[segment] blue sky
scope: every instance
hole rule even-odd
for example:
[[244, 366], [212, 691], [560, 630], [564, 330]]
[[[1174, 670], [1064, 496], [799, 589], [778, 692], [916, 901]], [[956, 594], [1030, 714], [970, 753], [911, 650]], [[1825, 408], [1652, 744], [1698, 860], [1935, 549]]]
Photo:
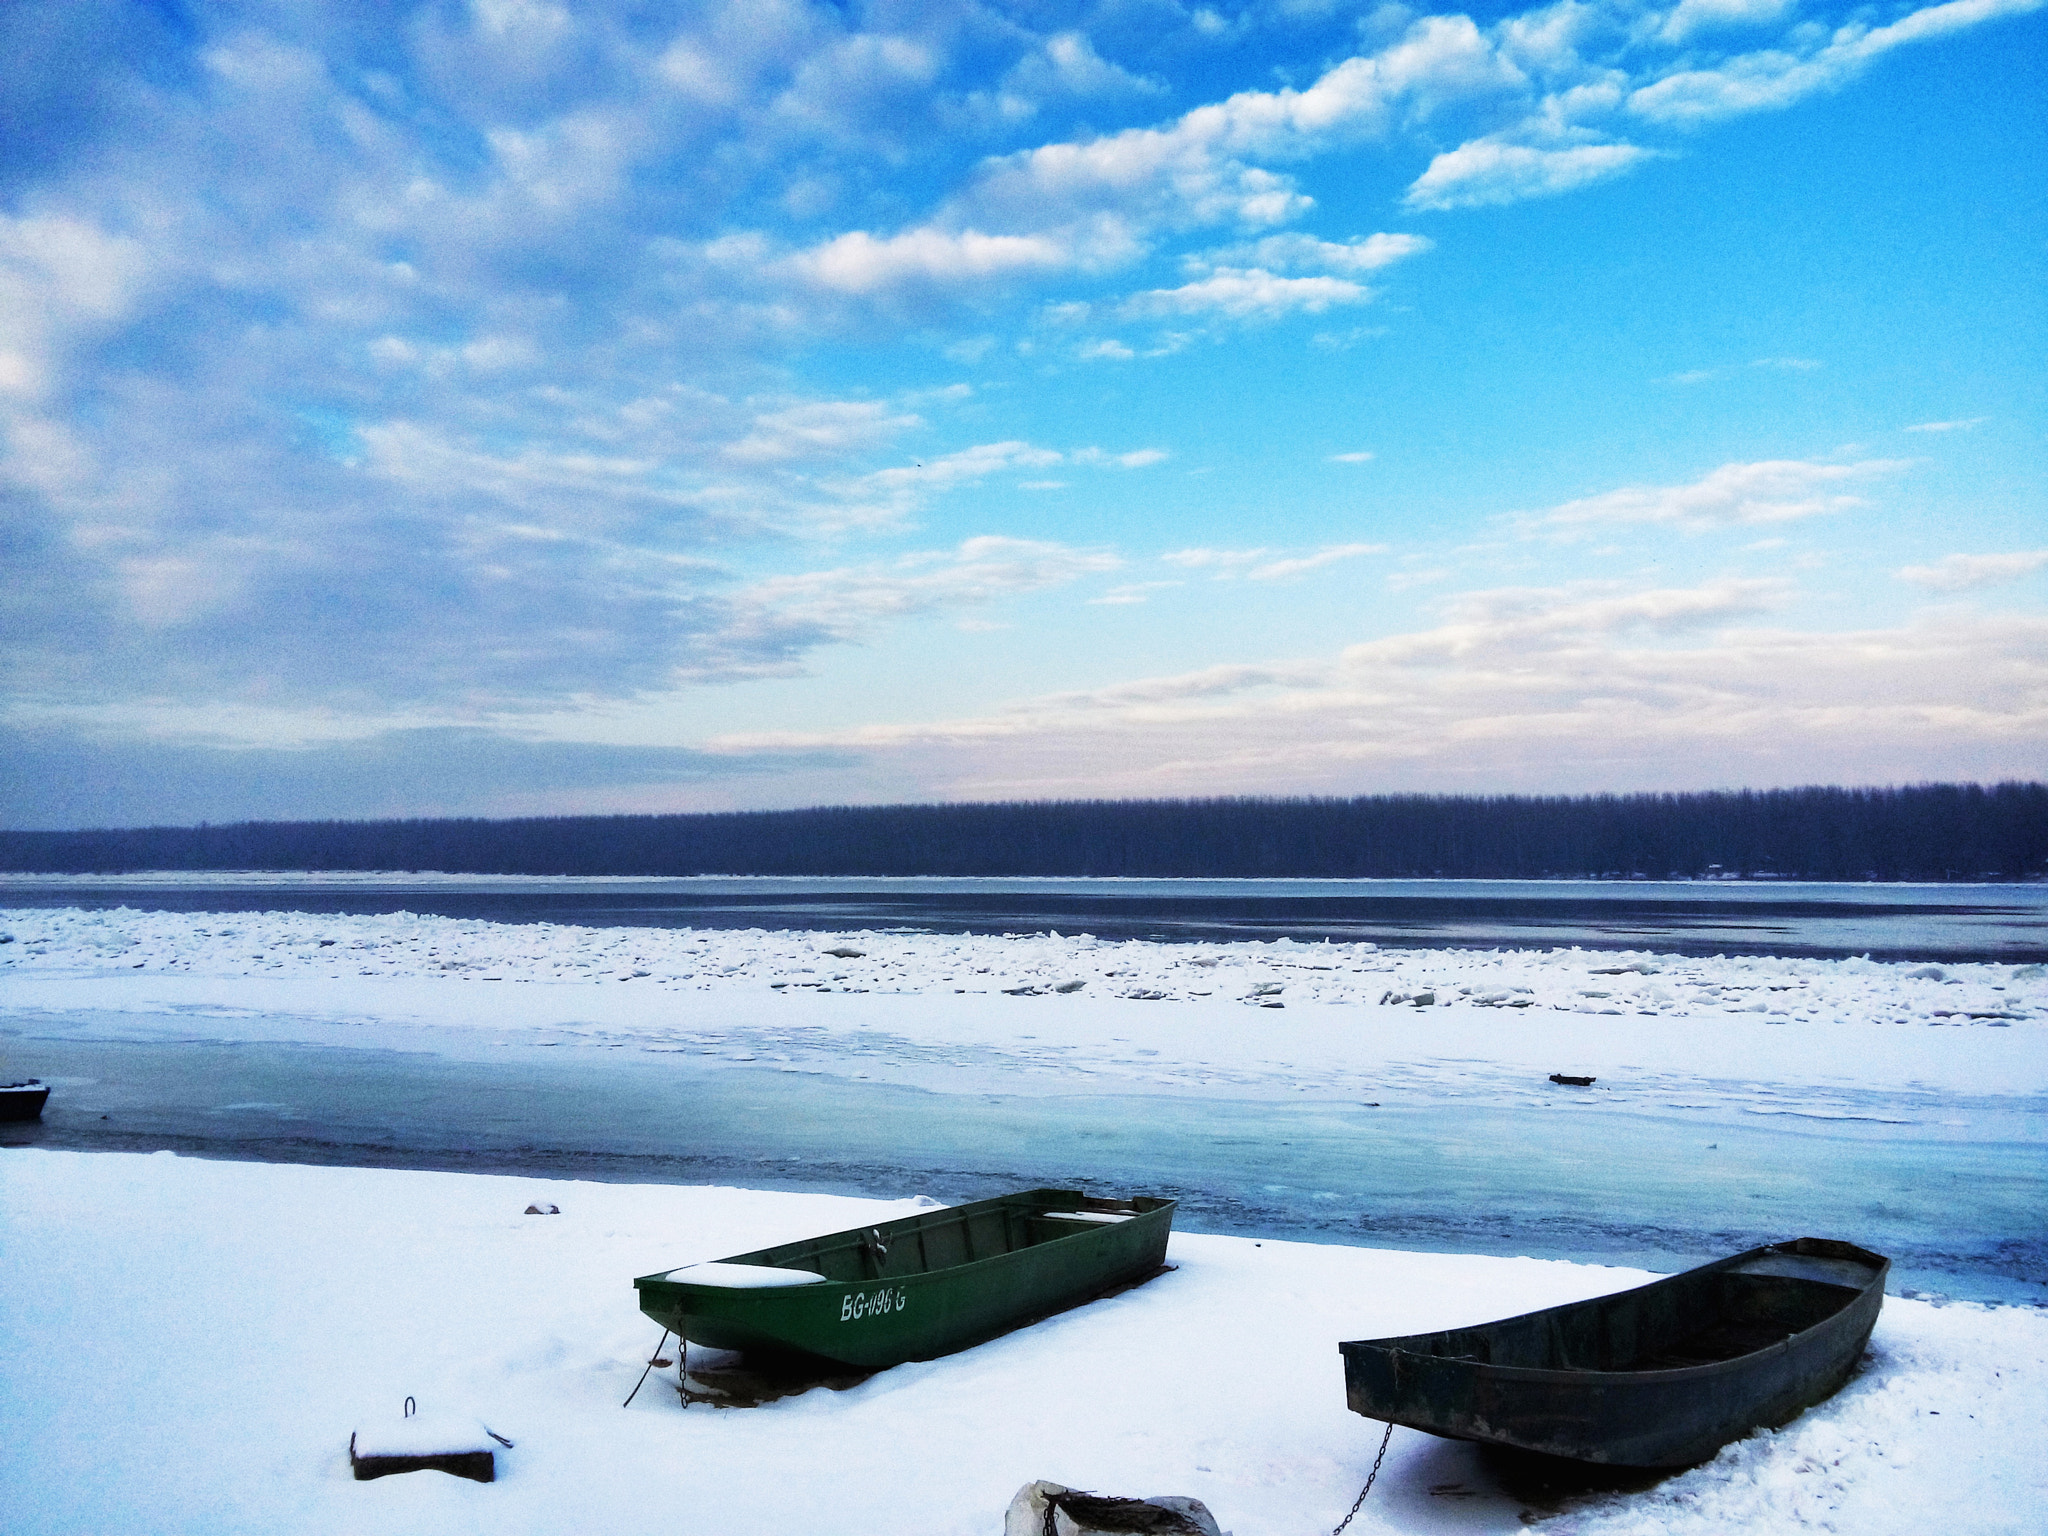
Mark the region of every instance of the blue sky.
[[2035, 0], [1853, 6], [1757, 0], [1447, 10], [1315, 3], [556, 6], [548, 3], [123, 5], [74, 0], [0, 11], [0, 504], [8, 569], [0, 822], [29, 827], [286, 816], [700, 809], [887, 800], [1243, 793], [1554, 792], [2038, 777], [2048, 756], [2048, 546], [2042, 357], [2048, 356], [2048, 27]]

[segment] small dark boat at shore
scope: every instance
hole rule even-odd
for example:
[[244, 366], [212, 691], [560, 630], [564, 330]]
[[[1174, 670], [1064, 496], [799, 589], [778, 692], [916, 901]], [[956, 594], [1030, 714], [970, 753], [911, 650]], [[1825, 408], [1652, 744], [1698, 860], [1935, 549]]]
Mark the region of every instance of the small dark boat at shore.
[[766, 1361], [824, 1362], [865, 1372], [949, 1353], [1156, 1274], [1163, 1267], [1175, 1202], [1152, 1198], [1111, 1199], [1041, 1188], [639, 1277], [635, 1281], [641, 1311], [691, 1344], [744, 1353]]
[[51, 1090], [35, 1078], [20, 1082], [0, 1085], [0, 1122], [25, 1122], [39, 1120]]
[[1890, 1260], [1844, 1242], [1802, 1238], [1745, 1252], [1635, 1289], [1468, 1328], [1342, 1344], [1348, 1405], [1362, 1415], [1444, 1436], [1596, 1464], [1629, 1467], [1686, 1467], [1709, 1459], [1723, 1446], [1758, 1429], [1781, 1426], [1837, 1390], [1856, 1367], [1881, 1306]]

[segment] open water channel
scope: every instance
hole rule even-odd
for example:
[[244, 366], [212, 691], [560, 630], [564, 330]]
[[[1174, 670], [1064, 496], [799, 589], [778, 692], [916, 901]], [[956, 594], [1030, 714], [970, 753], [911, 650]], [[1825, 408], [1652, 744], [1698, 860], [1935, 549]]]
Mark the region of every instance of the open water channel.
[[7, 1142], [79, 1149], [158, 1150], [273, 1161], [432, 1168], [633, 1182], [703, 1182], [961, 1200], [1042, 1184], [1177, 1196], [1182, 1228], [1444, 1251], [1529, 1254], [1670, 1269], [1753, 1244], [1796, 1235], [1846, 1235], [1895, 1257], [1897, 1286], [1974, 1299], [2048, 1303], [2048, 1152], [2039, 1105], [1977, 1115], [1970, 1130], [1888, 1125], [1880, 1102], [1866, 1121], [1737, 1123], [1605, 1110], [1562, 1093], [1550, 1106], [1255, 1101], [1139, 1095], [938, 1092], [844, 1078], [609, 1054], [597, 1060], [531, 1047], [456, 1054], [192, 1040], [168, 1043], [96, 1038], [89, 1018], [10, 1020], [9, 1062], [59, 1086], [40, 1128], [8, 1128]]

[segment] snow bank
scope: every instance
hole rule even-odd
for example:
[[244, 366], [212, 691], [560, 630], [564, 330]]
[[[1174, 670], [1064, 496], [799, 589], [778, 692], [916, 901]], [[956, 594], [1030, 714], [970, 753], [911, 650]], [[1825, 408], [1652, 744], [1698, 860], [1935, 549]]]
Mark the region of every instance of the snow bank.
[[[1527, 1259], [1452, 1257], [1181, 1235], [1168, 1276], [961, 1354], [749, 1410], [683, 1409], [654, 1384], [620, 1409], [660, 1330], [634, 1310], [631, 1276], [909, 1211], [911, 1202], [126, 1156], [14, 1151], [0, 1159], [0, 1467], [10, 1532], [544, 1533], [673, 1529], [741, 1536], [912, 1530], [937, 1536], [992, 1536], [1014, 1489], [1037, 1476], [1114, 1494], [1171, 1491], [1201, 1497], [1236, 1536], [1298, 1536], [1331, 1528], [1355, 1495], [1380, 1437], [1344, 1405], [1337, 1341], [1474, 1321], [1635, 1284], [1639, 1273]], [[1354, 1532], [1606, 1532], [2031, 1532], [2048, 1506], [2048, 1318], [2037, 1311], [1888, 1300], [1865, 1370], [1829, 1404], [1648, 1491], [1537, 1508], [1501, 1490], [1470, 1448], [1400, 1430]], [[479, 1414], [514, 1444], [488, 1487], [426, 1472], [355, 1484], [345, 1455], [350, 1428], [391, 1414], [405, 1395]], [[537, 1198], [562, 1207], [546, 1220], [519, 1214]]]

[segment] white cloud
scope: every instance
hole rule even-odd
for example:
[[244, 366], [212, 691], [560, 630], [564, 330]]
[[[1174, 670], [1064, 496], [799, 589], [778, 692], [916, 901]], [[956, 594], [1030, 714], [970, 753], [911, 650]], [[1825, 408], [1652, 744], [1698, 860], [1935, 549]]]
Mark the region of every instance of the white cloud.
[[1076, 264], [1076, 254], [1062, 242], [1044, 235], [987, 234], [977, 230], [947, 231], [926, 227], [879, 239], [865, 231], [851, 231], [791, 259], [790, 266], [808, 282], [846, 294], [865, 295], [908, 284], [927, 285], [970, 284], [1062, 269]]
[[129, 312], [148, 279], [149, 262], [143, 242], [102, 228], [88, 219], [56, 213], [15, 218], [0, 212], [0, 394], [30, 401], [47, 393], [56, 383], [55, 373], [69, 348], [117, 323]]
[[1357, 645], [1344, 653], [1346, 661], [1396, 661], [1406, 664], [1429, 658], [1468, 657], [1490, 651], [1506, 652], [1580, 644], [1594, 637], [1624, 635], [1671, 636], [1766, 613], [1784, 604], [1791, 594], [1791, 583], [1779, 578], [1725, 578], [1689, 588], [1629, 589], [1623, 582], [1583, 581], [1559, 587], [1511, 587], [1468, 592], [1448, 599], [1443, 606], [1449, 622], [1435, 630]]
[[1094, 445], [1073, 450], [1066, 456], [1074, 463], [1101, 466], [1113, 466], [1126, 469], [1140, 469], [1165, 461], [1172, 456], [1168, 450], [1150, 447], [1113, 454]]
[[[316, 7], [200, 8], [145, 49], [124, 29], [21, 30], [15, 74], [85, 105], [20, 156], [0, 234], [0, 530], [31, 577], [9, 588], [11, 677], [37, 697], [112, 700], [171, 693], [210, 709], [257, 697], [296, 709], [526, 708], [661, 689], [679, 668], [706, 677], [785, 667], [828, 631], [735, 615], [733, 564], [813, 563], [790, 538], [900, 525], [988, 477], [1036, 478], [1074, 460], [1022, 439], [999, 399], [852, 401], [801, 384], [821, 338], [856, 334], [969, 363], [1006, 353], [1017, 328], [994, 307], [1008, 286], [1073, 280], [1205, 247], [1205, 263], [1133, 301], [1172, 333], [1106, 344], [1138, 353], [1193, 346], [1219, 322], [1361, 306], [1368, 275], [1425, 249], [1417, 234], [1329, 239], [1277, 227], [1312, 210], [1305, 165], [1370, 148], [1378, 166], [1324, 163], [1328, 176], [1411, 175], [1434, 149], [1468, 139], [1417, 183], [1445, 202], [1548, 191], [1602, 167], [1569, 155], [1836, 85], [1886, 49], [2034, 9], [2031, 0], [1967, 0], [1830, 31], [1786, 20], [1758, 38], [1700, 28], [1679, 54], [1654, 36], [1670, 15], [1633, 21], [1569, 0], [1492, 24], [1384, 11], [1354, 35], [1375, 40], [1298, 87], [1242, 91], [1143, 126], [1092, 133], [1080, 121], [1129, 122], [1146, 100], [1080, 32], [981, 7], [871, 9], [705, 0], [646, 30], [602, 6], [433, 6], [373, 39]], [[1853, 504], [1852, 466], [1808, 466], [1820, 478], [1716, 501], [1711, 487], [1635, 490], [1557, 510], [1592, 522], [1724, 526]], [[973, 110], [967, 96], [1033, 57], [1069, 105], [1036, 147]], [[1057, 351], [1065, 364], [1119, 303], [1089, 289]], [[973, 336], [902, 328], [896, 302], [965, 314]], [[915, 429], [930, 456], [878, 470], [876, 457]], [[1314, 557], [1278, 549], [1211, 572]], [[1556, 157], [1500, 168], [1499, 147]], [[1321, 346], [1358, 340], [1333, 317]]]
[[1216, 314], [1235, 319], [1275, 320], [1294, 313], [1319, 314], [1332, 306], [1365, 302], [1373, 296], [1368, 288], [1332, 276], [1282, 277], [1261, 269], [1218, 268], [1209, 276], [1181, 286], [1135, 294], [1124, 302], [1124, 314], [1133, 317]]
[[1663, 377], [1655, 381], [1662, 384], [1689, 385], [1713, 381], [1726, 378], [1745, 370], [1768, 370], [1798, 372], [1818, 371], [1824, 365], [1817, 360], [1797, 357], [1766, 357], [1755, 359], [1743, 365], [1725, 365], [1716, 367], [1690, 370]]
[[1112, 213], [1125, 222], [1201, 225], [1232, 219], [1254, 225], [1275, 223], [1306, 206], [1304, 200], [1271, 174], [1244, 162], [1250, 155], [1293, 160], [1337, 144], [1382, 135], [1402, 120], [1419, 121], [1446, 105], [1515, 88], [1524, 82], [1518, 70], [1498, 56], [1467, 17], [1449, 16], [1418, 19], [1396, 43], [1373, 55], [1346, 59], [1305, 89], [1241, 92], [1220, 103], [1199, 107], [1163, 127], [1131, 129], [1087, 141], [1050, 144], [991, 163], [967, 197], [968, 205], [989, 212], [1000, 224], [1022, 215], [1038, 229]]
[[[1463, 15], [1417, 19], [1397, 41], [1372, 55], [1346, 59], [1305, 89], [1246, 91], [1195, 109], [1164, 125], [1045, 145], [990, 160], [927, 220], [885, 237], [861, 230], [842, 235], [793, 257], [790, 268], [804, 280], [846, 294], [877, 296], [896, 286], [975, 283], [1072, 269], [1099, 270], [1137, 260], [1159, 232], [1235, 223], [1248, 228], [1271, 227], [1299, 216], [1313, 205], [1289, 180], [1253, 159], [1295, 160], [1420, 124], [1447, 107], [1523, 88], [1527, 81]], [[1331, 251], [1335, 270], [1368, 271], [1424, 248], [1418, 236], [1382, 236]]]
[[1099, 597], [1089, 600], [1092, 605], [1117, 606], [1135, 605], [1145, 603], [1152, 592], [1182, 586], [1181, 582], [1168, 580], [1125, 584], [1112, 588]]
[[1786, 40], [1792, 47], [1771, 48], [1732, 57], [1710, 68], [1682, 70], [1641, 85], [1628, 98], [1628, 111], [1651, 122], [1688, 126], [1759, 111], [1781, 109], [1808, 95], [1841, 86], [1890, 50], [2003, 18], [2032, 13], [2043, 0], [1952, 0], [1945, 4], [1921, 8], [1886, 26], [1872, 28], [1853, 22], [1834, 31], [1823, 45], [1802, 47], [1796, 34]]
[[1283, 580], [1363, 555], [1386, 552], [1387, 546], [1382, 544], [1352, 543], [1325, 547], [1309, 555], [1278, 560], [1254, 568], [1247, 572], [1247, 579], [1255, 581]]
[[1602, 527], [1636, 525], [1665, 526], [1692, 532], [1721, 528], [1770, 524], [1853, 509], [1868, 504], [1846, 486], [1894, 474], [1909, 467], [1908, 461], [1873, 460], [1850, 464], [1779, 461], [1726, 464], [1690, 485], [1629, 487], [1578, 500], [1517, 520], [1525, 531], [1582, 532]]
[[1391, 573], [1386, 577], [1384, 585], [1388, 591], [1398, 593], [1448, 580], [1454, 573], [1449, 569], [1442, 567], [1412, 569]]
[[1134, 73], [1101, 57], [1085, 32], [1066, 31], [1054, 34], [1010, 69], [993, 95], [997, 111], [1007, 118], [1031, 116], [1046, 99], [1063, 96], [1083, 97], [1167, 94], [1168, 87], [1164, 81]]
[[918, 38], [890, 32], [855, 32], [850, 35], [818, 37], [805, 52], [784, 89], [773, 97], [769, 110], [774, 117], [824, 139], [893, 138], [891, 119], [914, 107], [938, 77], [945, 63], [941, 50]]
[[1964, 419], [1925, 422], [1905, 427], [1904, 431], [1923, 433], [1944, 433], [1954, 431], [1971, 430], [1989, 418], [1983, 416]]
[[932, 496], [1001, 472], [1049, 467], [1066, 461], [1063, 454], [1018, 439], [977, 445], [928, 460], [890, 467], [860, 475], [821, 479], [819, 488], [831, 497], [835, 509], [831, 527], [894, 526], [905, 520]]
[[[1628, 172], [1665, 151], [1627, 141], [1624, 118], [1683, 128], [1715, 116], [1774, 109], [1844, 81], [1880, 54], [1901, 44], [2033, 9], [2042, 0], [1964, 0], [1920, 10], [1885, 28], [1848, 24], [1831, 35], [1794, 25], [1774, 47], [1733, 55], [1695, 46], [1736, 26], [1781, 26], [1787, 0], [1682, 0], [1656, 30], [1621, 28], [1571, 0], [1480, 28], [1460, 14], [1411, 19], [1386, 46], [1340, 61], [1305, 88], [1240, 92], [1153, 126], [1049, 143], [986, 160], [926, 217], [891, 235], [856, 229], [789, 257], [784, 267], [807, 285], [843, 295], [880, 300], [901, 289], [950, 289], [964, 294], [993, 283], [1112, 269], [1141, 259], [1163, 235], [1222, 224], [1266, 229], [1306, 214], [1313, 202], [1274, 167], [1371, 142], [1416, 140], [1445, 115], [1492, 120], [1492, 129], [1438, 154], [1405, 193], [1408, 208], [1430, 211], [1490, 206], [1569, 192]], [[1211, 259], [1238, 271], [1366, 272], [1423, 248], [1419, 236], [1376, 236], [1344, 247], [1303, 235], [1264, 255], [1218, 253]], [[1022, 64], [1053, 80], [1131, 83], [1077, 34], [1058, 34]], [[1001, 111], [1014, 116], [1036, 110], [1031, 94], [1007, 91]]]
[[1311, 337], [1309, 345], [1320, 352], [1343, 353], [1365, 341], [1387, 334], [1387, 328], [1382, 326], [1353, 326], [1340, 332], [1330, 331], [1319, 331]]
[[1191, 547], [1160, 555], [1161, 560], [1169, 564], [1190, 569], [1214, 569], [1226, 574], [1268, 558], [1272, 551], [1262, 547], [1242, 550], [1227, 550], [1204, 547]]
[[843, 641], [860, 638], [880, 622], [907, 618], [947, 608], [981, 606], [1006, 598], [1067, 584], [1083, 576], [1117, 570], [1123, 562], [1111, 552], [996, 536], [968, 538], [953, 550], [919, 553], [888, 562], [769, 578], [738, 593], [736, 604], [786, 625], [815, 628]]
[[1158, 557], [1165, 563], [1189, 570], [1213, 571], [1216, 580], [1229, 580], [1241, 575], [1252, 581], [1275, 581], [1300, 575], [1338, 562], [1387, 550], [1384, 544], [1348, 543], [1325, 546], [1304, 555], [1280, 555], [1268, 548], [1230, 549], [1191, 547], [1166, 553]]
[[1931, 565], [1906, 567], [1894, 573], [1898, 579], [1936, 591], [1959, 592], [2021, 580], [2048, 565], [2048, 549], [1986, 554], [1951, 554]]
[[1470, 594], [1445, 627], [1358, 644], [1331, 658], [1237, 664], [1030, 699], [977, 716], [928, 723], [721, 739], [721, 750], [849, 750], [933, 797], [1087, 794], [1347, 793], [1402, 788], [1541, 791], [1722, 787], [1732, 783], [1872, 782], [2036, 776], [2048, 735], [2038, 690], [2048, 619], [1940, 614], [1903, 628], [1834, 632], [1761, 627], [1749, 621], [1789, 594], [1768, 584], [1716, 583], [1695, 590]]
[[1417, 235], [1379, 233], [1345, 242], [1327, 241], [1301, 232], [1287, 232], [1207, 253], [1200, 263], [1200, 270], [1221, 266], [1257, 266], [1270, 270], [1351, 273], [1374, 271], [1433, 249], [1434, 242]]
[[1370, 451], [1355, 451], [1329, 455], [1327, 461], [1332, 463], [1355, 464], [1369, 462], [1375, 458], [1375, 454]]
[[1764, 25], [1779, 20], [1793, 7], [1794, 0], [1681, 0], [1667, 18], [1659, 33], [1661, 40], [1681, 45], [1697, 34], [1727, 28]]
[[1403, 197], [1410, 208], [1441, 210], [1499, 205], [1560, 194], [1628, 172], [1657, 152], [1627, 143], [1587, 144], [1558, 148], [1544, 148], [1483, 138], [1436, 156]]
[[724, 448], [725, 457], [744, 463], [760, 464], [818, 457], [834, 458], [874, 448], [923, 423], [914, 413], [893, 414], [884, 404], [857, 401], [815, 401], [756, 416], [748, 435]]

